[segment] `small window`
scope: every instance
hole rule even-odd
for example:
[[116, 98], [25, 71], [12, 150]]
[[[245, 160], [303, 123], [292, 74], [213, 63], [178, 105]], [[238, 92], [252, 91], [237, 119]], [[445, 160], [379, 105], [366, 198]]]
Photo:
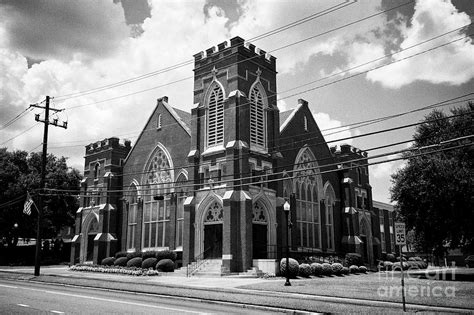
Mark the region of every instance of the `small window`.
[[308, 129], [308, 125], [307, 118], [308, 117], [304, 116], [304, 129], [307, 133]]
[[96, 163], [94, 167], [94, 179], [98, 179], [100, 175], [100, 163]]
[[162, 114], [159, 114], [157, 118], [156, 125], [156, 129], [159, 130], [162, 128]]

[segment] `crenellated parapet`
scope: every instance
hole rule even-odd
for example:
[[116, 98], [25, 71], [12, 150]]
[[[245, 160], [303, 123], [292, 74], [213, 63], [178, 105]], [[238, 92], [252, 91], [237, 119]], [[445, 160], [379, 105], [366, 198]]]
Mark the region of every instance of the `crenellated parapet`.
[[330, 147], [330, 150], [333, 155], [337, 157], [341, 157], [341, 155], [348, 156], [349, 156], [353, 159], [358, 157], [362, 159], [369, 157], [367, 152], [360, 149], [349, 144], [340, 144], [342, 145], [337, 145]]
[[86, 150], [86, 154], [91, 154], [103, 151], [110, 149], [122, 149], [129, 150], [131, 147], [131, 141], [126, 139], [122, 140], [122, 142], [119, 138], [113, 137], [109, 138], [106, 138], [102, 140], [91, 143], [85, 146]]
[[264, 61], [268, 64], [270, 68], [275, 69], [276, 67], [276, 58], [270, 54], [247, 41], [242, 38], [237, 36], [227, 41], [225, 41], [215, 46], [209, 48], [194, 55], [195, 68], [199, 68], [215, 62], [217, 60], [232, 54], [239, 53], [246, 55], [248, 58], [257, 59]]

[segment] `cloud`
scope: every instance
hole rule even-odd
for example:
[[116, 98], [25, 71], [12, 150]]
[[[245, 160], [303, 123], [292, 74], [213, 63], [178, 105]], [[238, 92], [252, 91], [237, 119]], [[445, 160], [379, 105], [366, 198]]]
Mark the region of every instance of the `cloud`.
[[42, 0], [29, 1], [25, 0], [5, 0], [0, 6], [0, 22], [6, 36], [3, 44], [27, 57], [44, 60], [54, 58], [68, 61], [78, 54], [94, 57], [104, 56], [116, 50], [120, 41], [129, 36], [129, 30], [124, 21], [124, 14], [120, 5], [116, 5], [109, 1], [84, 0], [80, 1]]
[[[368, 73], [367, 77], [370, 81], [381, 83], [384, 87], [393, 88], [398, 88], [417, 81], [424, 81], [436, 84], [442, 84], [459, 85], [468, 81], [474, 77], [474, 46], [471, 38], [467, 38], [454, 43], [413, 58], [402, 61]], [[401, 27], [401, 35], [403, 39], [400, 48], [405, 49], [421, 42], [471, 23], [469, 16], [463, 12], [459, 12], [450, 1], [436, 0], [421, 0], [416, 3], [414, 15], [411, 20], [411, 25]], [[393, 56], [393, 61], [399, 61], [406, 57], [465, 36], [461, 30]]]
[[[350, 137], [358, 133], [349, 129], [349, 127], [341, 127], [344, 125], [341, 121], [333, 119], [326, 113], [312, 111], [314, 118], [324, 137], [325, 141], [330, 141]], [[345, 143], [350, 144], [352, 143], [352, 139], [347, 139], [347, 140], [331, 142], [329, 145], [331, 146], [343, 144]]]
[[[38, 28], [46, 30], [36, 18], [35, 23], [17, 22], [22, 25], [14, 25], [15, 19], [8, 19], [8, 23], [0, 23], [0, 34], [8, 34], [8, 41], [0, 39], [0, 70], [1, 93], [2, 101], [0, 112], [2, 124], [35, 102], [43, 100], [46, 94], [56, 98], [51, 103], [51, 107], [67, 109], [58, 115], [60, 121], [69, 120], [68, 129], [50, 128], [49, 142], [50, 152], [71, 157], [70, 164], [82, 170], [84, 145], [111, 136], [136, 139], [156, 104], [156, 99], [164, 95], [169, 96], [171, 105], [189, 111], [193, 105], [193, 95], [192, 64], [184, 67], [129, 84], [76, 98], [60, 97], [69, 94], [88, 90], [144, 74], [192, 59], [193, 54], [210, 47], [229, 38], [228, 30], [225, 26], [228, 21], [223, 11], [216, 7], [209, 7], [205, 16], [203, 9], [205, 0], [191, 3], [160, 1], [151, 1], [151, 17], [146, 19], [142, 26], [144, 32], [137, 38], [123, 37], [122, 30], [126, 26], [120, 6], [108, 8], [118, 8], [123, 24], [114, 31], [105, 26], [97, 26], [97, 33], [89, 43], [70, 43], [81, 38], [58, 43], [59, 47], [23, 46], [12, 40], [22, 34], [18, 30], [26, 26], [38, 24]], [[29, 132], [7, 143], [8, 148], [29, 150], [41, 143], [41, 130], [37, 127]], [[1, 143], [22, 132], [35, 122], [32, 112], [13, 125], [3, 130], [0, 136]], [[28, 13], [21, 3], [16, 6], [10, 4], [2, 6], [2, 16], [9, 12], [16, 17], [26, 18]], [[90, 7], [75, 13], [78, 20], [84, 11], [92, 15], [89, 20], [100, 20], [98, 11], [106, 11], [106, 5], [100, 2], [103, 9]], [[41, 56], [48, 59], [39, 62], [28, 68], [27, 55]], [[101, 101], [146, 89], [151, 91], [106, 102]], [[48, 32], [45, 40], [52, 42], [59, 36], [59, 40], [64, 39], [64, 35]], [[109, 43], [115, 45], [110, 53], [99, 53], [95, 50], [101, 47], [105, 51], [110, 48]], [[186, 78], [183, 82], [158, 88], [158, 86]], [[77, 6], [97, 3], [94, 1], [81, 1]], [[74, 4], [58, 4], [59, 7], [76, 8]], [[71, 35], [74, 24], [65, 33]], [[46, 19], [47, 11], [38, 12]], [[55, 14], [50, 11], [51, 19], [56, 19]], [[110, 41], [102, 37], [109, 33]], [[87, 32], [91, 31], [90, 26], [84, 26]], [[103, 47], [95, 41], [103, 41]], [[118, 22], [118, 15], [113, 18]], [[42, 110], [36, 111], [43, 115]]]

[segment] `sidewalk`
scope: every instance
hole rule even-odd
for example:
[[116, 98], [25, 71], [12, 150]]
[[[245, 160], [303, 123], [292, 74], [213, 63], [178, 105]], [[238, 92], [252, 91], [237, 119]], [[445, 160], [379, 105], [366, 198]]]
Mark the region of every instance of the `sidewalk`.
[[[70, 285], [111, 290], [118, 290], [138, 293], [155, 294], [172, 298], [183, 298], [214, 303], [236, 303], [244, 307], [248, 307], [272, 310], [295, 310], [315, 312], [333, 312], [337, 313], [346, 312], [376, 313], [399, 312], [402, 306], [398, 300], [369, 299], [370, 294], [355, 296], [344, 294], [344, 291], [354, 290], [354, 285], [350, 283], [362, 279], [370, 279], [370, 275], [359, 276], [352, 276], [345, 278], [300, 279], [292, 281], [293, 287], [284, 287], [282, 278], [271, 279], [226, 277], [215, 278], [193, 277], [187, 278], [183, 276], [172, 275], [160, 276], [133, 276], [99, 273], [70, 271], [67, 266], [45, 266], [41, 268], [41, 274], [38, 278], [33, 275], [33, 267], [6, 267], [0, 266], [0, 278], [27, 281], [36, 281], [64, 285]], [[456, 313], [470, 313], [474, 311], [471, 307], [459, 307], [454, 303], [443, 305], [433, 305], [407, 304], [407, 308], [412, 311], [422, 311]], [[320, 294], [325, 290], [314, 290], [315, 286], [323, 288], [334, 288], [332, 294], [328, 295]]]

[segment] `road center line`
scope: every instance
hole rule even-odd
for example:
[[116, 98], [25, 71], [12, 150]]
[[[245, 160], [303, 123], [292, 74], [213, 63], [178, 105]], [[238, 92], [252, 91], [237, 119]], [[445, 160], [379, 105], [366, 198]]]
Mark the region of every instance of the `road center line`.
[[61, 314], [66, 314], [63, 312], [59, 311], [51, 310], [52, 313]]
[[18, 287], [14, 286], [4, 285], [0, 284], [0, 287], [4, 287], [9, 288], [18, 289]]
[[16, 304], [19, 306], [25, 307], [29, 307], [29, 305], [23, 304]]
[[0, 284], [0, 286], [11, 288], [28, 290], [32, 291], [36, 291], [45, 292], [57, 295], [61, 295], [66, 296], [82, 298], [108, 302], [118, 303], [139, 306], [160, 309], [168, 310], [176, 312], [188, 313], [197, 314], [202, 314], [202, 312], [192, 311], [178, 308], [174, 308], [142, 303], [132, 302], [113, 299], [95, 297], [91, 296], [54, 291], [24, 287], [18, 287], [3, 285]]

